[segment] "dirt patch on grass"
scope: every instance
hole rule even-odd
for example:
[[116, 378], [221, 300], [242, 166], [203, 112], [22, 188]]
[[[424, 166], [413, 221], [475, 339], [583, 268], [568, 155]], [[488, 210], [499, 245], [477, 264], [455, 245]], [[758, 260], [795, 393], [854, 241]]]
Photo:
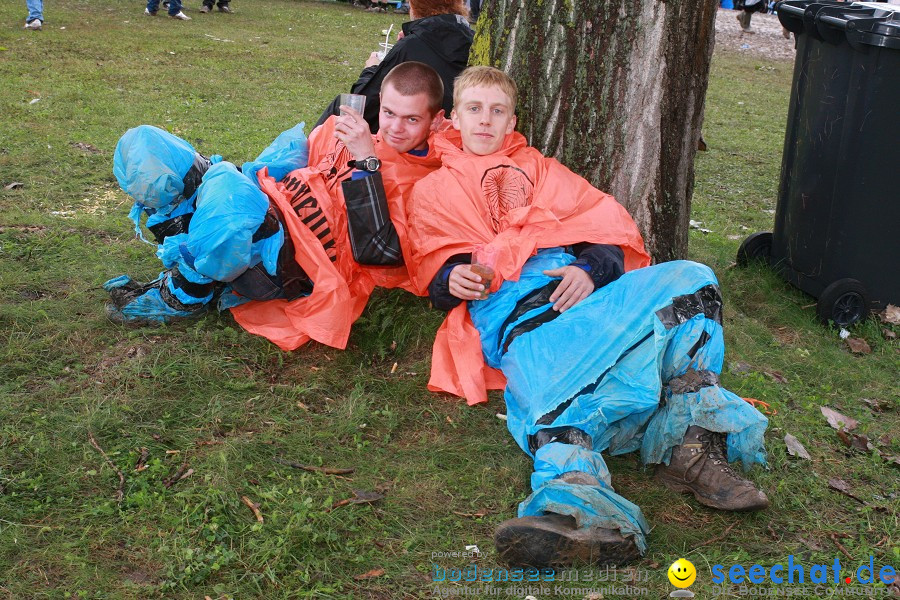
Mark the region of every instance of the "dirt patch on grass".
[[782, 27], [776, 15], [755, 13], [752, 17], [751, 26], [757, 33], [751, 34], [743, 33], [736, 18], [741, 11], [726, 9], [718, 9], [716, 20], [716, 51], [721, 49], [744, 54], [749, 57], [792, 62], [795, 54], [795, 41], [792, 33], [790, 40], [783, 37]]

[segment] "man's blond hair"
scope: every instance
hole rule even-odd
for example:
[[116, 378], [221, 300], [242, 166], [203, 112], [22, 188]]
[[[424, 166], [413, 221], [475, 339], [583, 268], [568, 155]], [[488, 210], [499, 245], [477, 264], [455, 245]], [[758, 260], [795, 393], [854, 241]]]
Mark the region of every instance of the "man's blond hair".
[[453, 98], [455, 107], [460, 103], [461, 95], [463, 91], [471, 87], [482, 86], [488, 86], [497, 87], [509, 97], [511, 102], [511, 111], [515, 111], [517, 100], [517, 87], [513, 79], [501, 70], [487, 66], [475, 66], [465, 69], [454, 81]]

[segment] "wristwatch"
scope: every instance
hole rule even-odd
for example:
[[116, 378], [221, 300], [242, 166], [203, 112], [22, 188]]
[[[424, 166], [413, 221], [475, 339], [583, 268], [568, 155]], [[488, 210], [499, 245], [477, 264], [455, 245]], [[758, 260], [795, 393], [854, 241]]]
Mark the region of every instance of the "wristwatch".
[[381, 166], [381, 160], [374, 156], [371, 156], [361, 160], [352, 160], [348, 162], [348, 166], [364, 171], [372, 173], [377, 172]]

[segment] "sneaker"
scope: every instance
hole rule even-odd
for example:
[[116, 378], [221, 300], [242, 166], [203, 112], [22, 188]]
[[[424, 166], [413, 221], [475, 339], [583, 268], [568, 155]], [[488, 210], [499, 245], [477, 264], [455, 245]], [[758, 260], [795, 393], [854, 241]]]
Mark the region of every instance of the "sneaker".
[[221, 5], [219, 6], [218, 7], [218, 11], [224, 13], [231, 14], [234, 12], [233, 11], [229, 6], [225, 5]]
[[199, 13], [209, 13], [211, 9], [212, 8], [206, 5], [202, 5], [199, 10]]
[[24, 25], [24, 29], [29, 30], [37, 31], [42, 29], [42, 21], [39, 19], [33, 19], [30, 21], [26, 21], [26, 24]]
[[692, 493], [700, 504], [717, 509], [735, 511], [755, 511], [765, 509], [770, 505], [765, 494], [754, 486], [752, 482], [739, 476], [727, 462], [724, 436], [696, 426], [690, 426], [687, 431], [681, 444], [673, 449], [670, 465], [657, 465], [655, 478], [672, 491], [684, 493]]
[[173, 15], [169, 15], [171, 18], [179, 20], [186, 21], [191, 20], [191, 17], [190, 17], [186, 15], [181, 11], [177, 12], [179, 13]]
[[145, 8], [144, 15], [147, 16], [155, 16], [157, 15], [157, 11], [150, 11], [149, 9]]
[[528, 567], [567, 566], [577, 563], [604, 565], [623, 565], [640, 557], [640, 552], [633, 540], [625, 537], [617, 530], [594, 527], [578, 529], [574, 517], [556, 514], [509, 519], [500, 524], [495, 532], [494, 539], [500, 560], [514, 566]]

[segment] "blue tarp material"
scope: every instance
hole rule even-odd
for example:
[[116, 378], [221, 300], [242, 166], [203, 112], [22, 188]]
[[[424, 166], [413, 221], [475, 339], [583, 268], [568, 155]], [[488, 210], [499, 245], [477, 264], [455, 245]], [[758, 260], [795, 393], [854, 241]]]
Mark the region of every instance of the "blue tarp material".
[[281, 181], [290, 171], [307, 166], [308, 162], [308, 145], [307, 138], [304, 132], [305, 122], [301, 123], [283, 132], [253, 161], [243, 163], [241, 170], [254, 184], [258, 185], [257, 171], [268, 166], [268, 174], [277, 181]]
[[208, 170], [199, 189], [194, 213], [188, 233], [167, 237], [156, 253], [168, 269], [178, 265], [181, 274], [196, 283], [208, 283], [212, 281], [231, 282], [248, 268], [260, 262], [270, 274], [276, 275], [278, 255], [284, 240], [284, 232], [280, 225], [277, 233], [256, 242], [251, 239], [265, 218], [269, 205], [267, 197], [231, 163], [221, 161]]
[[[666, 387], [663, 406], [664, 383], [690, 369], [720, 373], [724, 356], [722, 329], [709, 307], [694, 298], [700, 289], [712, 290], [718, 299], [717, 281], [709, 267], [686, 261], [675, 261], [629, 272], [554, 319], [516, 337], [504, 352], [506, 337], [519, 324], [549, 310], [550, 303], [531, 309], [509, 323], [505, 322], [523, 296], [551, 281], [542, 271], [567, 265], [575, 258], [559, 249], [543, 250], [526, 263], [518, 282], [507, 281], [486, 300], [469, 302], [471, 317], [480, 334], [487, 364], [503, 371], [509, 381], [505, 392], [508, 428], [520, 447], [530, 455], [529, 437], [545, 427], [573, 427], [587, 433], [594, 444], [591, 451], [569, 444], [549, 443], [537, 452], [532, 483], [534, 493], [519, 506], [520, 517], [551, 512], [575, 515], [577, 522], [617, 528], [634, 537], [643, 551], [647, 528], [639, 509], [609, 488], [609, 474], [599, 452], [608, 449], [613, 455], [639, 450], [645, 463], [669, 462], [671, 451], [692, 424], [726, 434], [729, 460], [741, 460], [746, 468], [755, 463], [765, 464], [763, 436], [768, 420], [747, 402], [718, 386], [705, 387], [696, 392], [674, 394]], [[585, 470], [601, 480], [600, 487], [569, 484], [553, 479], [562, 472]], [[676, 320], [661, 320], [676, 298], [686, 298]]]

